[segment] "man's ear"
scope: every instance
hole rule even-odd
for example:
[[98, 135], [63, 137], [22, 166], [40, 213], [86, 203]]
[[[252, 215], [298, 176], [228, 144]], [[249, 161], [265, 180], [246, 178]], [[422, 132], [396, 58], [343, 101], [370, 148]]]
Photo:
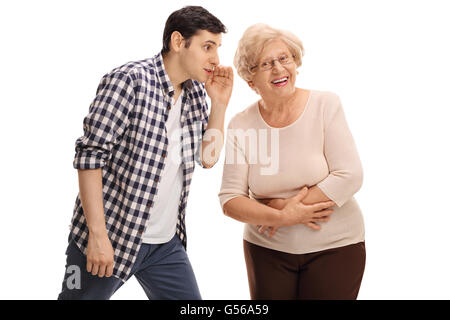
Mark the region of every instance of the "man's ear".
[[171, 35], [171, 50], [173, 50], [175, 52], [179, 52], [181, 49], [183, 45], [184, 39], [180, 32], [176, 31], [174, 31]]

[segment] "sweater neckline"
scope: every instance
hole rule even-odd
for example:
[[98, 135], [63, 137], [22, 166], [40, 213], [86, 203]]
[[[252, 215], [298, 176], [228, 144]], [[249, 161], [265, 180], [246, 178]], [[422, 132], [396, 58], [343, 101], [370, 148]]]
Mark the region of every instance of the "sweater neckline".
[[260, 119], [264, 124], [266, 126], [270, 128], [271, 129], [287, 129], [294, 125], [302, 119], [308, 108], [310, 104], [311, 97], [313, 93], [313, 90], [309, 89], [309, 93], [307, 101], [304, 108], [302, 112], [297, 118], [296, 120], [295, 120], [290, 124], [286, 126], [282, 127], [273, 127], [268, 124], [263, 118], [259, 108], [259, 100], [255, 103], [256, 107], [257, 113]]

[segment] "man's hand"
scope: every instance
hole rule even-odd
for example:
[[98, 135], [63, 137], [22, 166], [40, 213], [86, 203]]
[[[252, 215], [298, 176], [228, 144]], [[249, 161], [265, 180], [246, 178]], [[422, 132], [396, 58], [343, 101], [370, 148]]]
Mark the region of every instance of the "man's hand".
[[114, 260], [114, 250], [106, 232], [99, 235], [91, 233], [89, 235], [87, 250], [87, 271], [93, 275], [97, 275], [101, 278], [104, 276], [109, 277], [113, 274]]
[[212, 105], [219, 105], [223, 107], [227, 106], [232, 93], [233, 85], [233, 71], [231, 67], [220, 66], [216, 66], [212, 74], [208, 78], [205, 84], [205, 88], [209, 97], [210, 97]]
[[206, 91], [211, 100], [211, 109], [206, 129], [202, 139], [201, 148], [202, 167], [208, 168], [212, 167], [218, 160], [223, 144], [225, 114], [233, 88], [233, 71], [231, 67], [227, 67], [217, 66], [212, 74], [208, 78], [205, 84]]

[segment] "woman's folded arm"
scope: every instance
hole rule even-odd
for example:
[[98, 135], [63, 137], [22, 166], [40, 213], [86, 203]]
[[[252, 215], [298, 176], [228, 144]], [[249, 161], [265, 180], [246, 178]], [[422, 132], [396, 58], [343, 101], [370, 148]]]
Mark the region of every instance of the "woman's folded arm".
[[327, 197], [333, 201], [340, 207], [346, 202], [360, 189], [363, 179], [363, 172], [361, 163], [354, 140], [351, 133], [346, 120], [340, 99], [336, 94], [331, 105], [324, 111], [324, 152], [329, 168], [329, 175], [317, 185]]

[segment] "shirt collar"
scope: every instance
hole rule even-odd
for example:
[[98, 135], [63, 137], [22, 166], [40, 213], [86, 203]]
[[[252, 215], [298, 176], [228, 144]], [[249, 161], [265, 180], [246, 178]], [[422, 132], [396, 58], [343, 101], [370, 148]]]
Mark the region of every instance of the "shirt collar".
[[[162, 86], [164, 93], [170, 95], [168, 96], [173, 96], [174, 92], [174, 88], [165, 69], [164, 63], [163, 60], [162, 54], [160, 51], [154, 58], [154, 64], [156, 69], [156, 73]], [[190, 94], [193, 88], [193, 80], [189, 79], [182, 83], [182, 88]]]

